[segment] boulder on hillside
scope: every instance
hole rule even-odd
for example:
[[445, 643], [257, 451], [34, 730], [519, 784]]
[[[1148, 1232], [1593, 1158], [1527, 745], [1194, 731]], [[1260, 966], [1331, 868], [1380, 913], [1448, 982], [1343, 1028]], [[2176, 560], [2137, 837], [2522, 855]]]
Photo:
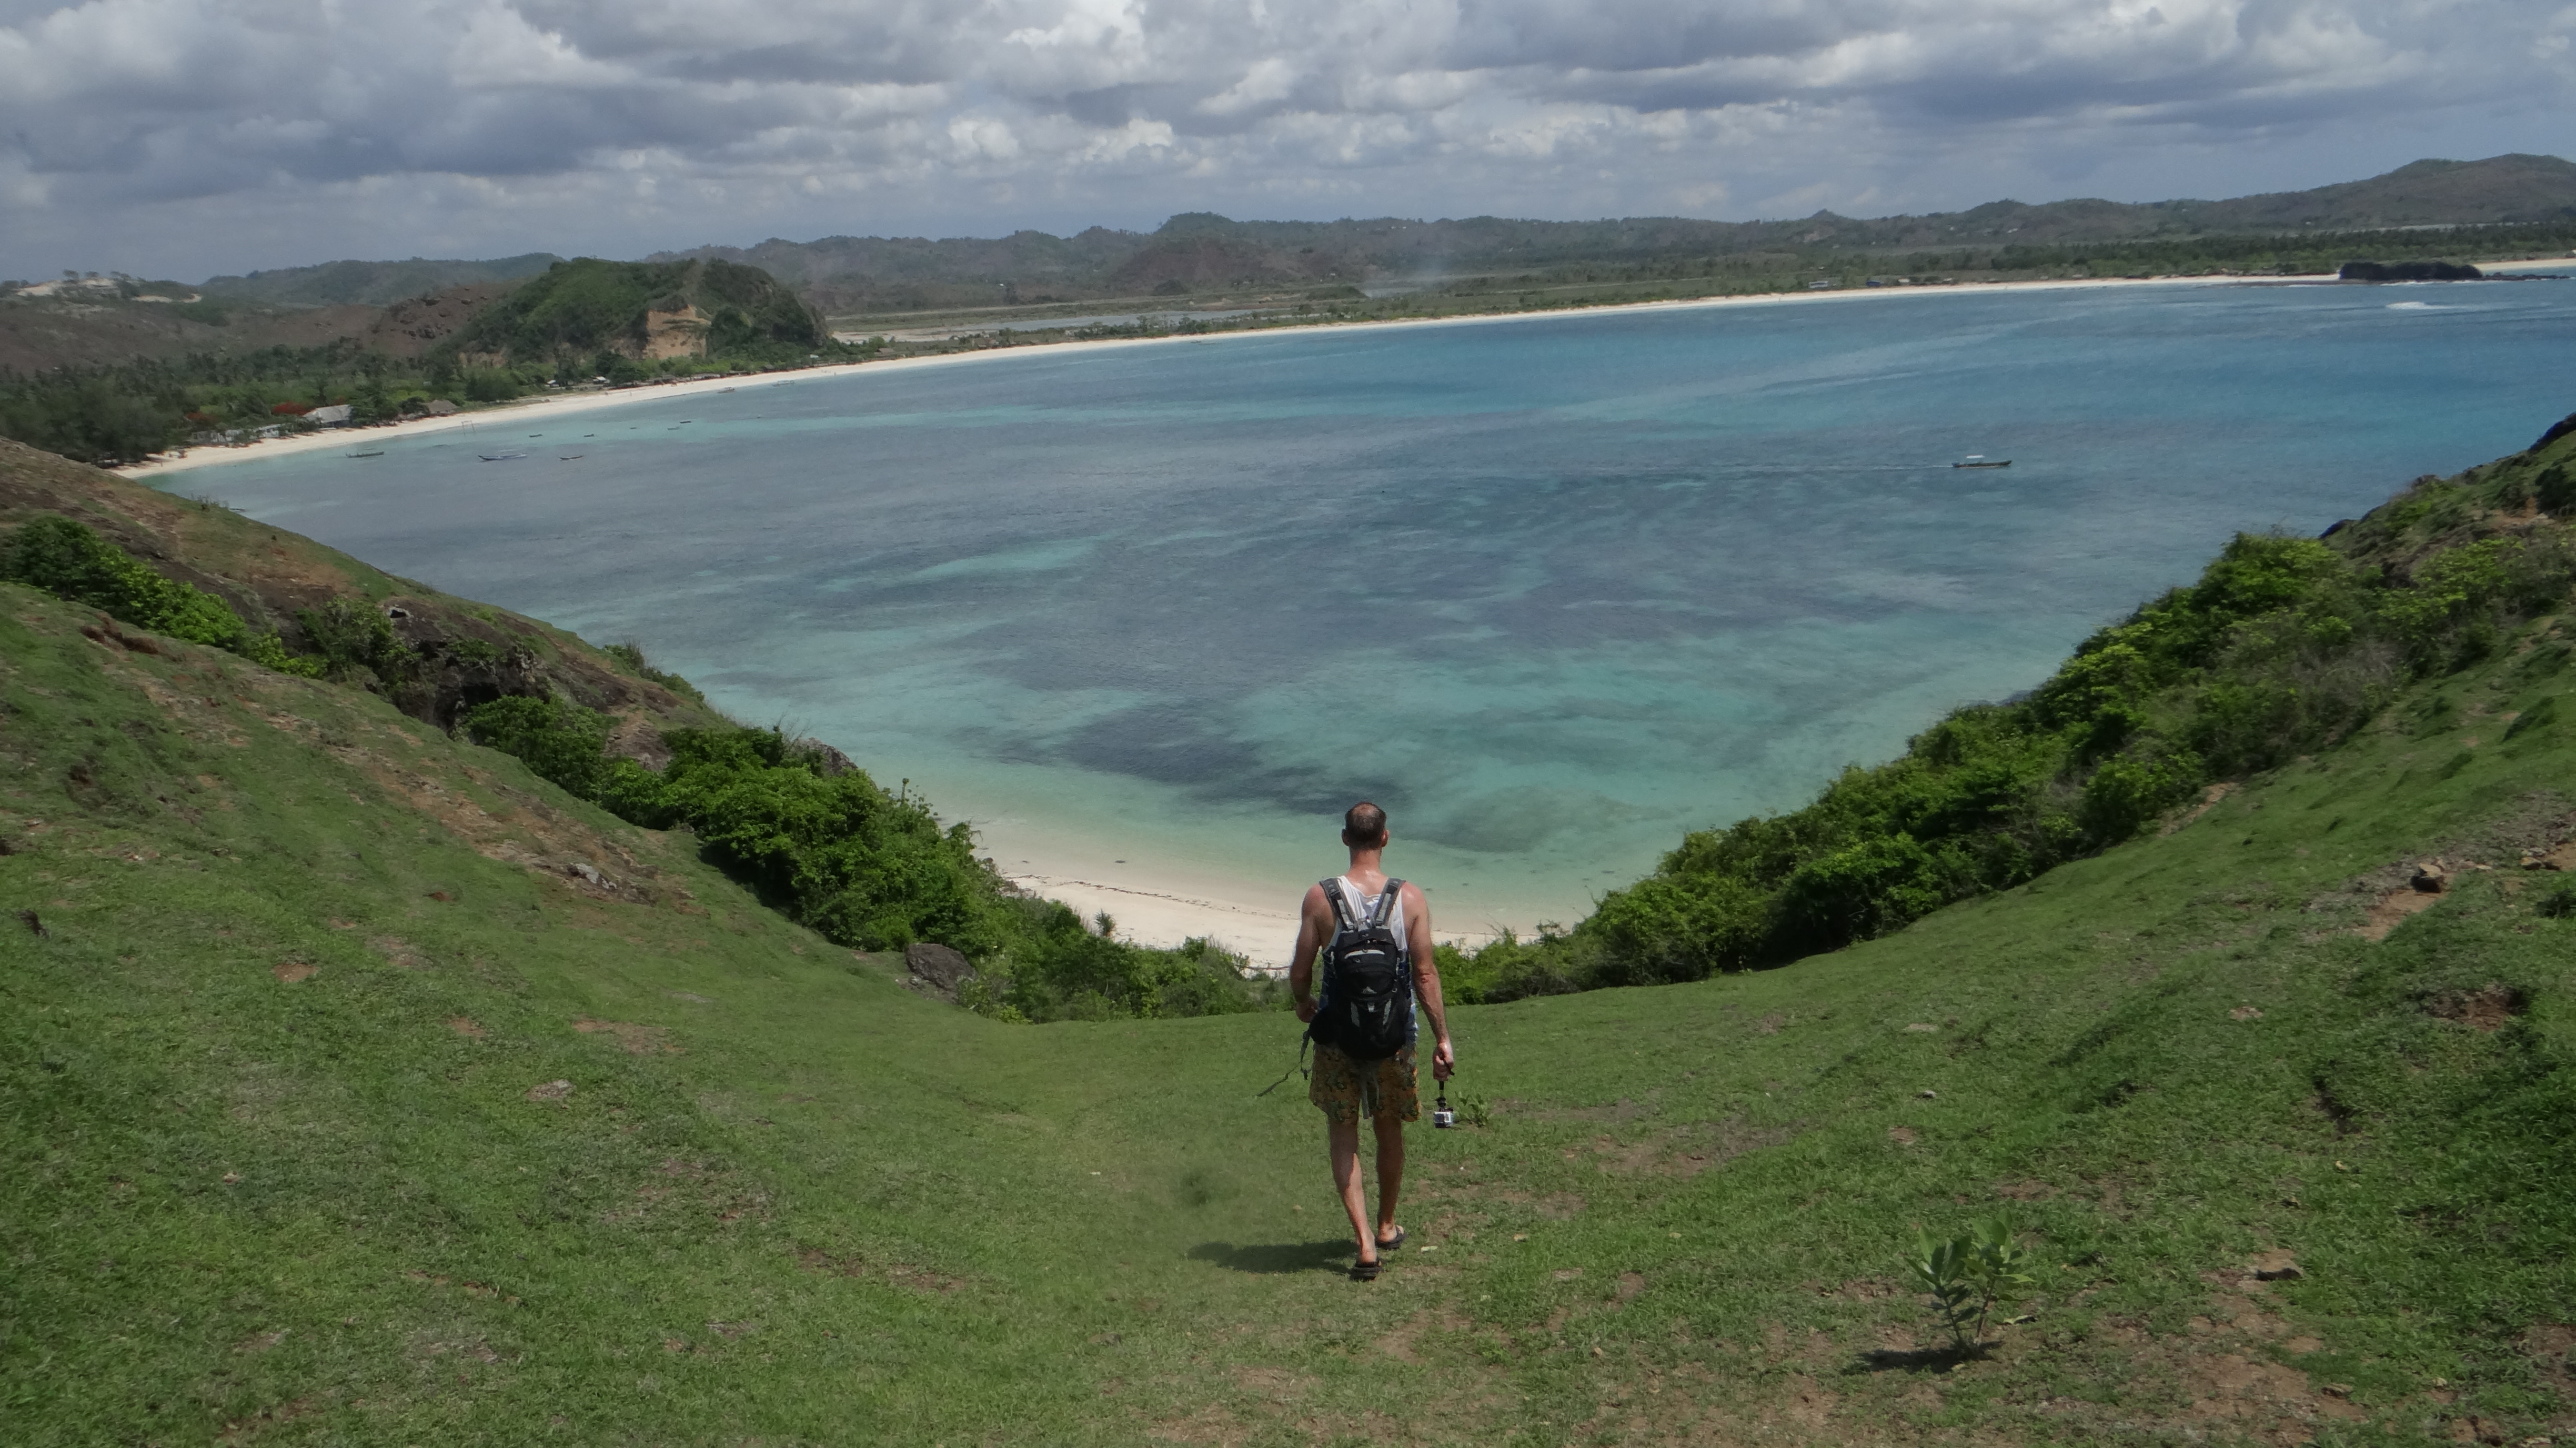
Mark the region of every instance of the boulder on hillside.
[[960, 986], [974, 974], [971, 962], [957, 950], [939, 944], [918, 941], [905, 949], [905, 964], [913, 978], [948, 999], [954, 1000]]

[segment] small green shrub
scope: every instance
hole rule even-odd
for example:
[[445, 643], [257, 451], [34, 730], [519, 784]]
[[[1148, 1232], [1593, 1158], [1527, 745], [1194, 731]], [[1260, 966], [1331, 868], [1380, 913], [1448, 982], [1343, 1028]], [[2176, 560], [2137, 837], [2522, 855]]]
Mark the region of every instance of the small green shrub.
[[2533, 497], [2540, 508], [2552, 514], [2563, 515], [2576, 511], [2576, 472], [2572, 472], [2566, 463], [2561, 462], [2544, 469], [2532, 482]]
[[680, 676], [652, 667], [639, 644], [629, 641], [609, 645], [603, 651], [616, 660], [630, 672], [684, 697], [704, 704], [705, 698], [701, 691]]
[[609, 729], [606, 716], [557, 699], [507, 696], [476, 707], [460, 720], [460, 730], [473, 742], [502, 750], [523, 760], [533, 772], [579, 797], [595, 798], [606, 766], [603, 750]]
[[2007, 1212], [1979, 1219], [1966, 1234], [1940, 1240], [1918, 1230], [1911, 1250], [1899, 1259], [1909, 1281], [1930, 1296], [1934, 1314], [1952, 1333], [1962, 1355], [1983, 1356], [1983, 1332], [1995, 1303], [2037, 1290], [2037, 1280], [2029, 1271], [2031, 1253], [2019, 1243], [2015, 1223]]
[[2534, 903], [2535, 911], [2546, 918], [2561, 919], [2576, 917], [2576, 882], [2565, 882], [2558, 885]]
[[319, 607], [297, 611], [298, 622], [321, 662], [321, 677], [343, 682], [377, 681], [396, 685], [417, 675], [419, 655], [396, 635], [382, 611], [362, 601], [334, 597]]

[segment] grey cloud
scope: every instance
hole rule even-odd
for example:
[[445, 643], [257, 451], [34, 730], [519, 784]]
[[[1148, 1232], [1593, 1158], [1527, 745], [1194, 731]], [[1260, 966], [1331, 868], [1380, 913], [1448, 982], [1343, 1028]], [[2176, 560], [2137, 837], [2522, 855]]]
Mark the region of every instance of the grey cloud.
[[970, 213], [1033, 223], [1030, 206], [1129, 224], [1226, 196], [1281, 212], [1420, 211], [1453, 196], [1460, 211], [1711, 211], [1816, 187], [1844, 199], [1948, 157], [1960, 180], [2013, 164], [2020, 175], [2083, 176], [2179, 139], [2224, 148], [2334, 123], [2376, 128], [2393, 139], [2451, 124], [2467, 99], [2520, 108], [2492, 123], [2495, 150], [2562, 147], [2576, 14], [2546, 0], [1915, 0], [468, 0], [329, 6], [297, 0], [0, 0], [0, 196], [47, 247], [129, 206], [329, 216], [341, 189], [430, 180], [514, 249], [576, 244], [541, 231], [569, 213], [648, 232], [623, 250], [828, 214], [824, 229], [896, 230]]

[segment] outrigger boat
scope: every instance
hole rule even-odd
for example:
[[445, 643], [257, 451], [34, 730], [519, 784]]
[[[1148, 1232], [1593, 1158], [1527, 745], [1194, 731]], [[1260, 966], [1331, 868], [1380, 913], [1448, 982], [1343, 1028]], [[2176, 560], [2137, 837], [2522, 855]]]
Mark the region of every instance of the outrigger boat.
[[523, 459], [530, 455], [523, 451], [515, 451], [498, 454], [477, 454], [481, 460], [487, 462], [494, 462]]
[[1951, 464], [1954, 469], [1973, 469], [2004, 468], [2012, 466], [2012, 459], [1988, 460], [1982, 455], [1970, 455], [1964, 460]]
[[356, 459], [380, 457], [385, 455], [384, 450], [375, 450], [343, 455], [348, 458]]

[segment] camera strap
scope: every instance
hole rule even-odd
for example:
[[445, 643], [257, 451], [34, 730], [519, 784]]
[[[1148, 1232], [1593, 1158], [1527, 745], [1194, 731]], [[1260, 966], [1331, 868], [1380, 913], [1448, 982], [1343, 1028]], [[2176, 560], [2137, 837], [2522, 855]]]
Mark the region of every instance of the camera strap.
[[1304, 1074], [1306, 1055], [1312, 1043], [1311, 1032], [1301, 1036], [1300, 1050], [1295, 1064], [1280, 1078], [1262, 1091], [1256, 1094], [1256, 1100], [1265, 1097], [1273, 1092], [1291, 1076]]

